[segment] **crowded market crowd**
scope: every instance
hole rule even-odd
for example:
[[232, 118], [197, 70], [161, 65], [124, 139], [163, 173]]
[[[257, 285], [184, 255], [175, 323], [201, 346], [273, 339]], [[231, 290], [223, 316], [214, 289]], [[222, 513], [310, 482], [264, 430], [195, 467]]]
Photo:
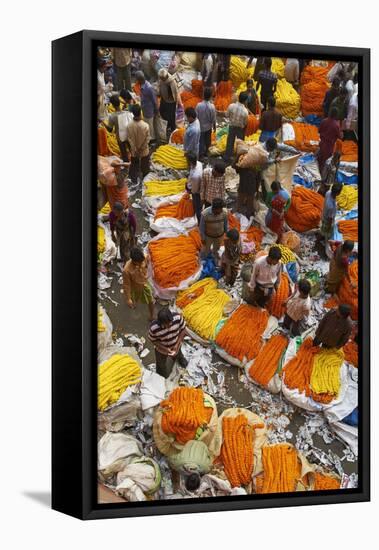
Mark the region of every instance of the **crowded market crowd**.
[[358, 64], [340, 61], [183, 52], [99, 47], [97, 66], [98, 205], [98, 457], [99, 503], [327, 490], [357, 486], [358, 396]]

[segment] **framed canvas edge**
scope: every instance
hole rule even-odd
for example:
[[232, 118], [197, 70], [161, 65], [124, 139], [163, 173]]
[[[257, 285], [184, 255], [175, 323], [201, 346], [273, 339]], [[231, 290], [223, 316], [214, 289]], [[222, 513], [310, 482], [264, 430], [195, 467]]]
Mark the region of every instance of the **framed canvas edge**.
[[[290, 506], [334, 504], [348, 502], [365, 502], [370, 500], [370, 398], [361, 399], [361, 394], [370, 395], [370, 344], [369, 340], [370, 320], [369, 315], [362, 316], [362, 312], [370, 312], [369, 258], [370, 254], [370, 163], [370, 49], [360, 48], [259, 42], [222, 39], [106, 32], [85, 30], [81, 32], [83, 41], [82, 120], [82, 230], [83, 274], [79, 283], [82, 288], [82, 366], [81, 377], [82, 389], [81, 420], [82, 442], [81, 464], [82, 472], [82, 515], [72, 514], [83, 519], [93, 519], [237, 510]], [[359, 472], [362, 490], [343, 490], [337, 494], [293, 496], [278, 496], [262, 499], [230, 498], [221, 502], [216, 499], [189, 503], [185, 501], [159, 502], [143, 506], [130, 503], [123, 505], [96, 505], [96, 440], [93, 430], [93, 416], [96, 412], [93, 377], [93, 365], [97, 363], [94, 351], [96, 336], [95, 324], [96, 312], [94, 278], [90, 268], [94, 266], [94, 233], [91, 229], [93, 198], [92, 188], [96, 156], [93, 103], [89, 99], [94, 92], [95, 75], [93, 54], [93, 46], [102, 41], [107, 44], [120, 42], [133, 44], [143, 42], [149, 45], [177, 45], [191, 49], [206, 48], [235, 49], [240, 51], [295, 52], [302, 55], [332, 55], [339, 58], [358, 58], [362, 63], [365, 98], [359, 123], [360, 137], [360, 173], [362, 184], [360, 191], [360, 230], [364, 239], [361, 254], [364, 262], [360, 271], [360, 285], [364, 281], [360, 298], [360, 310], [362, 327], [367, 335], [364, 347], [360, 346], [362, 366], [365, 370], [362, 384], [360, 383], [360, 406], [366, 423], [360, 422], [360, 443]]]

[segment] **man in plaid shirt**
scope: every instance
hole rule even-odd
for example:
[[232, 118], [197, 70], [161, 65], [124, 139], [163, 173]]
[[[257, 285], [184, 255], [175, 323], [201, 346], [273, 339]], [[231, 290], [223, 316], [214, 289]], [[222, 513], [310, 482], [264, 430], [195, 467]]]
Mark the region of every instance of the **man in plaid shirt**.
[[225, 192], [225, 163], [221, 160], [217, 160], [212, 169], [211, 167], [207, 168], [203, 171], [200, 193], [201, 199], [207, 209], [216, 197], [224, 200]]
[[271, 58], [265, 58], [265, 69], [261, 71], [258, 76], [258, 80], [256, 89], [257, 93], [261, 86], [261, 102], [263, 106], [263, 110], [267, 108], [267, 102], [269, 98], [275, 94], [277, 85], [277, 76], [275, 73], [271, 72], [272, 60]]
[[245, 105], [248, 100], [248, 94], [242, 91], [239, 95], [239, 101], [230, 105], [227, 110], [226, 115], [229, 120], [229, 126], [226, 149], [224, 158], [225, 162], [230, 163], [234, 148], [235, 139], [239, 138], [243, 140], [245, 136], [245, 131], [248, 121], [248, 111]]

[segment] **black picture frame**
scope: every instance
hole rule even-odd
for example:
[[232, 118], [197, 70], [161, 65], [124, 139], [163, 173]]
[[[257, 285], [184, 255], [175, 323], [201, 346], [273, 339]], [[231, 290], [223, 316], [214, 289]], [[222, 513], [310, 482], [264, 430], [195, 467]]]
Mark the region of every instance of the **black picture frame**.
[[[52, 206], [53, 217], [52, 280], [52, 349], [52, 508], [81, 519], [115, 518], [119, 517], [292, 506], [369, 501], [370, 497], [370, 55], [370, 49], [202, 38], [108, 32], [85, 30], [52, 42], [52, 131], [53, 183]], [[97, 504], [96, 373], [97, 358], [96, 335], [97, 310], [96, 297], [96, 201], [95, 194], [96, 172], [96, 49], [98, 45], [114, 46], [153, 47], [189, 51], [208, 51], [247, 54], [276, 55], [309, 58], [359, 61], [359, 258], [360, 262], [359, 281], [360, 294], [359, 309], [359, 433], [358, 488], [324, 492], [176, 500], [121, 504]]]

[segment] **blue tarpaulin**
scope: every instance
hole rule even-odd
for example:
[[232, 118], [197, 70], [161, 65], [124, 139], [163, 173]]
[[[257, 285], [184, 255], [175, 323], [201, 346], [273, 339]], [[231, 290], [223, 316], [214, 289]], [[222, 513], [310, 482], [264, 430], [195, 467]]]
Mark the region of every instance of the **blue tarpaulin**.
[[211, 277], [218, 281], [222, 276], [222, 272], [216, 268], [215, 261], [212, 255], [208, 255], [202, 262], [202, 271], [200, 276], [200, 280], [207, 277]]

